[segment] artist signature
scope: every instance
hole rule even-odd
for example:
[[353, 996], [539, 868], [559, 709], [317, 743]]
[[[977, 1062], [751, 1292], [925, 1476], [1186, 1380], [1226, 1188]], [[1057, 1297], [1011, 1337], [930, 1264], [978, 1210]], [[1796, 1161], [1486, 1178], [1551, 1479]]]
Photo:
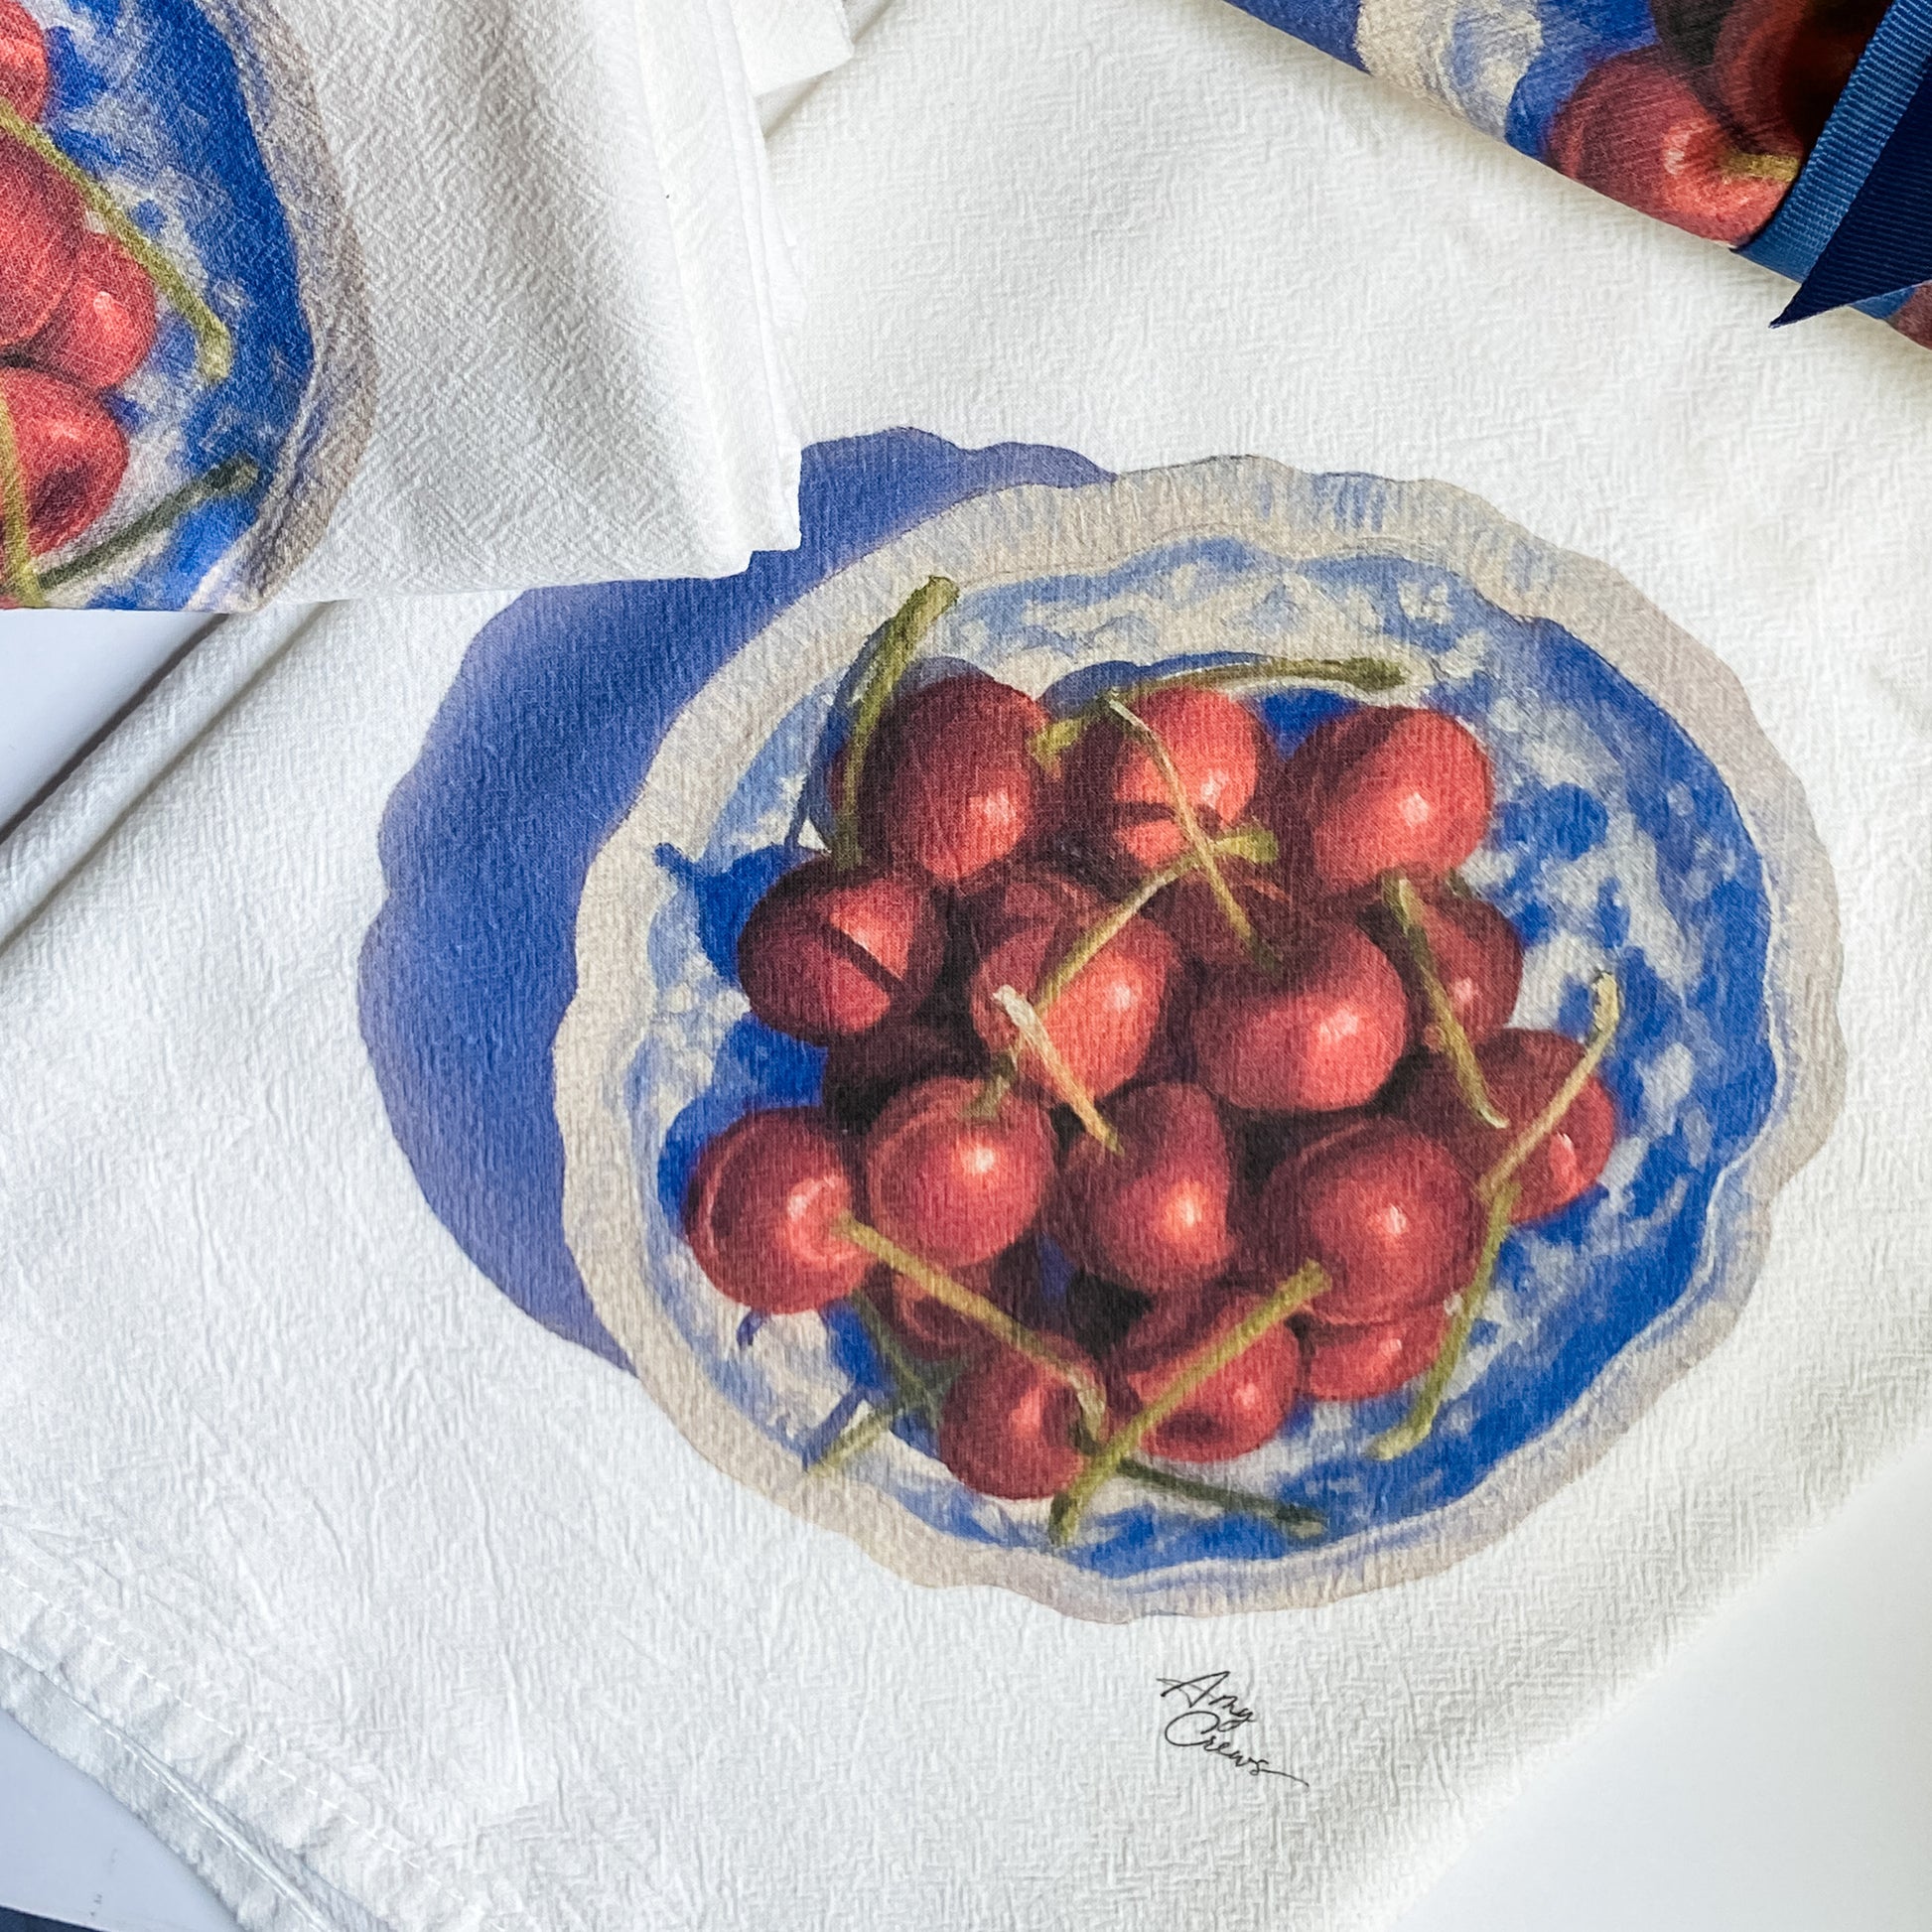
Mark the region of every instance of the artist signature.
[[1202, 1750], [1255, 1777], [1279, 1777], [1307, 1787], [1308, 1780], [1272, 1764], [1267, 1757], [1244, 1747], [1259, 1740], [1241, 1734], [1257, 1721], [1257, 1713], [1226, 1687], [1230, 1673], [1223, 1669], [1187, 1679], [1159, 1678], [1160, 1698], [1167, 1715], [1160, 1734], [1164, 1742], [1177, 1748]]

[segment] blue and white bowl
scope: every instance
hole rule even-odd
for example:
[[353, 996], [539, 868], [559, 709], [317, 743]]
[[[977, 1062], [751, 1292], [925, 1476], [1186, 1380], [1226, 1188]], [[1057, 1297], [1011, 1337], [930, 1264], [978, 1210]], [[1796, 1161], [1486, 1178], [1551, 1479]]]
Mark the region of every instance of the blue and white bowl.
[[[1727, 1330], [1756, 1276], [1773, 1193], [1824, 1140], [1842, 1089], [1834, 888], [1796, 783], [1767, 746], [1730, 674], [1606, 570], [1539, 543], [1472, 498], [1441, 485], [1301, 475], [1260, 460], [1219, 460], [1072, 488], [1016, 487], [966, 501], [832, 576], [785, 611], [706, 684], [667, 733], [634, 803], [592, 864], [577, 916], [578, 991], [555, 1042], [555, 1106], [565, 1152], [564, 1231], [599, 1316], [688, 1439], [724, 1469], [923, 1583], [994, 1583], [1096, 1619], [1301, 1605], [1438, 1570], [1499, 1535], [1600, 1453]], [[955, 1481], [911, 1420], [828, 1477], [805, 1466], [882, 1379], [861, 1331], [841, 1313], [751, 1321], [703, 1277], [679, 1232], [683, 1188], [704, 1141], [751, 1108], [814, 1102], [822, 1057], [754, 1021], [732, 971], [736, 930], [760, 889], [810, 842], [809, 777], [854, 653], [914, 586], [937, 572], [962, 590], [930, 646], [1038, 693], [1093, 684], [1105, 664], [1150, 669], [1224, 655], [1400, 656], [1414, 675], [1401, 697], [1461, 717], [1489, 748], [1498, 779], [1495, 824], [1465, 877], [1513, 920], [1528, 949], [1517, 1025], [1586, 1032], [1588, 982], [1607, 967], [1619, 981], [1625, 1016], [1604, 1067], [1622, 1130], [1601, 1183], [1556, 1218], [1516, 1232], [1431, 1439], [1392, 1464], [1363, 1452], [1408, 1400], [1305, 1407], [1263, 1450], [1202, 1474], [1320, 1511], [1328, 1530], [1308, 1544], [1270, 1523], [1112, 1483], [1067, 1550], [1048, 1547], [1044, 1505], [988, 1499]], [[1349, 700], [1308, 689], [1270, 694], [1261, 706], [1284, 751]]]

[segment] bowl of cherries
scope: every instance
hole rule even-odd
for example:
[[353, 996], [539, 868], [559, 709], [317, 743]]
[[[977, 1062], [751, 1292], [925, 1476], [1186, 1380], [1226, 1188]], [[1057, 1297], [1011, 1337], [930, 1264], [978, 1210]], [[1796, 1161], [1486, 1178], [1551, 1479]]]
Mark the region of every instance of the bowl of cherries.
[[[1305, 1398], [1351, 1404], [1412, 1388], [1411, 1408], [1370, 1452], [1400, 1456], [1428, 1436], [1511, 1225], [1555, 1215], [1593, 1184], [1617, 1138], [1616, 1107], [1596, 1071], [1615, 1035], [1616, 982], [1601, 977], [1588, 1038], [1509, 1027], [1524, 964], [1520, 936], [1457, 873], [1489, 832], [1494, 788], [1487, 753], [1465, 725], [1425, 705], [1367, 705], [1330, 720], [1282, 760], [1243, 689], [1294, 679], [1385, 689], [1403, 677], [1395, 662], [1251, 662], [1173, 672], [1105, 690], [1067, 718], [987, 672], [959, 670], [899, 695], [897, 681], [955, 586], [932, 578], [887, 626], [828, 778], [837, 805], [829, 851], [785, 871], [754, 906], [738, 940], [737, 970], [753, 1013], [774, 1031], [826, 1051], [819, 1105], [748, 1112], [704, 1147], [683, 1208], [685, 1239], [718, 1293], [767, 1317], [850, 1308], [892, 1371], [894, 1392], [828, 1443], [817, 1466], [837, 1466], [913, 1409], [928, 1418], [941, 1464], [983, 1496], [1049, 1501], [1048, 1540], [1066, 1544], [1104, 1483], [1128, 1480], [1318, 1536], [1320, 1514], [1164, 1468], [1235, 1462], [1282, 1432]], [[1056, 1306], [1041, 1291], [1049, 1271], [1066, 1275]]]
[[308, 81], [283, 35], [255, 33], [243, 12], [125, 0], [109, 10], [59, 0], [0, 0], [0, 607], [95, 604], [164, 609], [245, 607], [261, 600], [312, 541], [358, 456], [372, 403], [373, 373], [355, 245], [308, 99]]
[[[42, 606], [66, 584], [93, 577], [100, 565], [152, 532], [152, 511], [132, 538], [123, 530], [104, 557], [73, 548], [102, 524], [119, 495], [130, 458], [129, 440], [115, 405], [118, 393], [148, 361], [156, 343], [161, 296], [177, 309], [196, 341], [199, 375], [209, 384], [225, 379], [234, 362], [230, 332], [173, 258], [142, 229], [104, 181], [78, 164], [42, 124], [53, 90], [46, 32], [17, 0], [0, 0], [0, 251], [8, 266], [0, 282], [0, 530], [5, 531], [0, 603]], [[239, 459], [210, 473], [192, 493], [161, 508], [170, 521], [205, 499], [244, 489], [254, 482], [253, 466]]]
[[[1063, 553], [1106, 525], [1076, 490], [954, 512], [994, 550], [977, 582], [954, 546], [914, 537], [793, 606], [684, 712], [586, 885], [577, 937], [581, 988], [557, 1043], [567, 1234], [599, 1312], [688, 1437], [730, 1470], [928, 1581], [994, 1580], [1098, 1616], [1307, 1600], [1449, 1562], [1568, 1479], [1713, 1338], [1754, 1271], [1769, 1168], [1803, 1056], [1777, 976], [1787, 805], [1758, 812], [1752, 752], [1718, 767], [1684, 727], [1578, 632], [1627, 621], [1594, 577], [1567, 621], [1502, 602], [1528, 574], [1518, 553], [1473, 535], [1466, 578], [1440, 563], [1467, 499], [1400, 525], [1413, 485], [1381, 485], [1367, 551], [1342, 484], [1299, 504], [1273, 466], [1198, 466], [1155, 499], [1177, 534], [1076, 573]], [[996, 546], [1045, 515], [1054, 562], [1030, 579]], [[864, 612], [876, 628], [841, 656], [832, 634]], [[1661, 629], [1657, 662], [1684, 668], [1689, 641]], [[742, 772], [715, 751], [755, 720]], [[1662, 623], [1626, 591], [1629, 635]], [[1221, 507], [1256, 535], [1201, 527]]]

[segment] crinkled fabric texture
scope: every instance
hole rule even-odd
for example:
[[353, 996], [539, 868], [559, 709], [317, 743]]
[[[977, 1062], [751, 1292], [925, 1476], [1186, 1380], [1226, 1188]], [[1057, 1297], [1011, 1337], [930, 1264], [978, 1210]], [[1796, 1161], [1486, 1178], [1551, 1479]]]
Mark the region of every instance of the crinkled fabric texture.
[[[193, 747], [92, 780], [68, 823], [90, 856], [48, 897], [45, 857], [29, 853], [8, 905], [41, 904], [0, 954], [1, 1408], [14, 1420], [0, 1482], [0, 1697], [184, 1846], [252, 1926], [716, 1925], [1073, 1922], [1102, 1898], [1119, 1925], [1376, 1927], [1423, 1887], [1486, 1815], [1932, 1413], [1922, 1093], [1932, 1024], [1900, 964], [1928, 943], [1921, 810], [1932, 688], [1922, 644], [1932, 364], [1855, 316], [1767, 337], [1765, 273], [1636, 218], [1575, 221], [1565, 187], [1210, 0], [899, 0], [774, 138], [774, 180], [812, 300], [799, 350], [801, 413], [814, 443], [914, 425], [971, 452], [1018, 441], [1078, 454], [1069, 482], [1229, 456], [1456, 486], [1550, 544], [1598, 560], [1729, 668], [1803, 794], [1837, 886], [1849, 1094], [1828, 1143], [1777, 1198], [1763, 1267], [1733, 1328], [1589, 1466], [1501, 1538], [1437, 1574], [1309, 1608], [1100, 1624], [996, 1588], [926, 1589], [718, 1469], [620, 1366], [530, 1320], [438, 1218], [392, 1126], [358, 1012], [358, 967], [390, 890], [380, 833], [499, 597], [330, 610], [287, 637], [271, 616], [235, 627], [239, 696], [176, 693]], [[1278, 1790], [1160, 1743], [1156, 1680], [1226, 1669], [1256, 1710], [1263, 1748], [1310, 1782]], [[699, 670], [650, 633], [604, 626], [587, 605], [582, 649], [620, 666], [642, 719]], [[447, 1012], [531, 944], [555, 945], [557, 997], [571, 996], [574, 937], [476, 926], [451, 934]], [[484, 1028], [424, 1052], [475, 1134], [514, 1073]], [[534, 798], [500, 843], [553, 853], [565, 832]], [[643, 761], [620, 730], [550, 760]], [[729, 785], [729, 734], [692, 766]], [[1820, 1319], [1819, 1283], [1857, 1282]]]
[[[574, 0], [535, 9], [478, 0], [429, 7], [240, 0], [10, 0], [9, 42], [30, 65], [4, 153], [39, 182], [9, 189], [8, 253], [41, 262], [53, 319], [38, 298], [0, 328], [7, 399], [31, 523], [0, 581], [0, 602], [238, 609], [284, 591], [303, 599], [740, 569], [754, 550], [794, 542], [797, 446], [782, 345], [790, 272], [771, 203], [753, 87], [823, 70], [846, 47], [831, 1], [735, 15], [727, 0]], [[91, 306], [102, 287], [133, 319], [103, 344]], [[87, 227], [122, 237], [91, 256], [74, 239]], [[90, 214], [54, 171], [77, 170]]]

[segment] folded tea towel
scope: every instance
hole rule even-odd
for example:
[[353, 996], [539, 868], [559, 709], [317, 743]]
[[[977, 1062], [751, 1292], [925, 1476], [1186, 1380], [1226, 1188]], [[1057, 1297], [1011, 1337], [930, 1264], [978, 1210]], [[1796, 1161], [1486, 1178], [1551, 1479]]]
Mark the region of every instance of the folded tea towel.
[[0, 203], [10, 268], [0, 311], [0, 475], [8, 479], [2, 600], [233, 609], [281, 590], [302, 598], [738, 569], [754, 548], [793, 541], [797, 448], [772, 298], [774, 235], [746, 60], [765, 75], [794, 76], [843, 53], [826, 0], [753, 8], [737, 23], [726, 0], [576, 0], [535, 8], [469, 0], [428, 8], [300, 0], [133, 0], [109, 10], [72, 0], [0, 3]]
[[1922, 0], [1233, 0], [1247, 12], [1454, 114], [1588, 187], [1691, 233], [1726, 243], [1806, 284], [1779, 320], [1794, 320], [1853, 301], [1921, 344], [1932, 344], [1932, 294], [1914, 288], [1932, 264], [1920, 156], [1932, 96], [1912, 115], [1932, 58], [1932, 9]]
[[[272, 612], [222, 627], [237, 695], [171, 689], [194, 744], [69, 795], [88, 858], [51, 894], [43, 867], [1, 955], [0, 1699], [182, 1845], [250, 1926], [725, 1925], [1032, 1923], [1352, 1928], [1383, 1924], [1496, 1804], [1932, 1413], [1921, 1102], [1932, 1025], [1907, 965], [1930, 941], [1918, 817], [1931, 706], [1920, 475], [1932, 379], [1908, 346], [1848, 318], [1769, 338], [1752, 314], [1764, 274], [1640, 223], [1565, 224], [1494, 149], [1383, 103], [1216, 0], [900, 0], [773, 138], [774, 177], [813, 299], [800, 356], [803, 544], [732, 578]], [[1014, 988], [1123, 1150], [1039, 1108], [1062, 1074], [1032, 1048], [973, 1135]], [[1481, 1126], [1404, 919], [1422, 933], [1500, 1129]], [[950, 1212], [960, 1180], [1012, 1164], [1051, 1192]], [[1107, 917], [1117, 933], [1047, 999], [1042, 962]], [[1156, 1190], [1111, 1222], [1088, 1211], [1119, 1171]], [[1207, 879], [1202, 844], [1272, 962], [1249, 954]], [[1364, 1249], [1374, 1203], [1429, 1238]]]
[[842, 64], [851, 54], [851, 30], [841, 0], [733, 0], [733, 12], [737, 23], [748, 78], [759, 97], [810, 80]]

